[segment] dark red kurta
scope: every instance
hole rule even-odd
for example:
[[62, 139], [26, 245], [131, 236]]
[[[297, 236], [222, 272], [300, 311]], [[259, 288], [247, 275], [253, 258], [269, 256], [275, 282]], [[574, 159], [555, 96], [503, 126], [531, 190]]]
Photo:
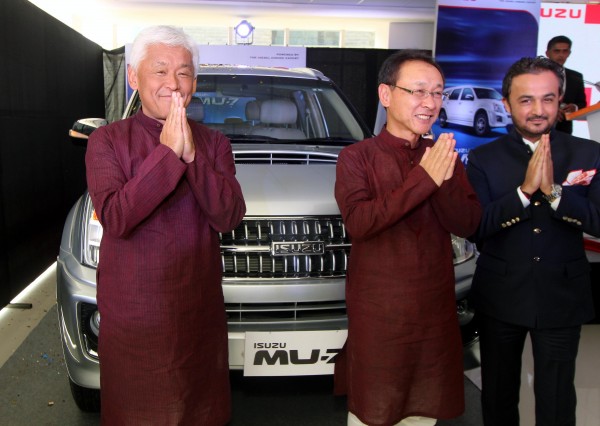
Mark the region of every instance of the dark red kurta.
[[481, 209], [475, 194], [467, 180], [462, 163], [457, 160], [454, 176], [439, 188], [418, 164], [427, 146], [434, 142], [423, 138], [415, 149], [411, 149], [407, 141], [394, 137], [384, 129], [380, 135], [345, 148], [338, 158], [335, 193], [346, 227], [353, 240], [346, 285], [349, 326], [347, 343], [336, 364], [336, 393], [348, 392], [348, 409], [368, 425], [392, 425], [409, 416], [424, 416], [438, 419], [459, 416], [464, 409], [462, 348], [455, 303], [455, 286], [450, 233], [461, 236], [471, 235], [478, 225]]
[[96, 130], [90, 138], [86, 158], [88, 188], [104, 231], [97, 274], [97, 299], [101, 317], [99, 344], [101, 383], [102, 424], [113, 426], [146, 424], [161, 425], [224, 425], [230, 418], [230, 389], [229, 385], [226, 316], [221, 285], [220, 253], [218, 232], [231, 230], [240, 222], [245, 212], [245, 205], [239, 184], [235, 178], [235, 168], [229, 142], [225, 136], [190, 121], [196, 148], [195, 160], [187, 165], [169, 148], [158, 142], [163, 125], [139, 112], [133, 117]]

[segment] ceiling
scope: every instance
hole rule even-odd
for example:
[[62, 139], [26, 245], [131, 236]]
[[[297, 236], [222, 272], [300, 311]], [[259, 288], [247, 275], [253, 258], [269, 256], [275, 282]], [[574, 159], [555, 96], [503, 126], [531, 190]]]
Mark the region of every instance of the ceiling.
[[244, 4], [253, 4], [257, 6], [267, 4], [271, 7], [281, 6], [285, 5], [290, 6], [333, 7], [365, 9], [376, 8], [434, 8], [436, 4], [436, 0], [260, 0], [262, 1], [254, 0], [187, 0], [122, 0], [119, 2], [143, 3], [188, 4], [226, 6]]
[[[259, 0], [181, 0], [120, 0], [121, 3], [148, 3], [171, 4], [189, 4], [218, 6], [247, 5], [261, 6], [266, 5], [270, 7], [285, 6], [321, 7], [330, 8], [339, 8], [359, 10], [376, 9], [434, 9], [438, 0]], [[591, 4], [598, 3], [598, 0], [541, 0], [545, 3], [556, 3]]]
[[318, 13], [343, 16], [395, 16], [412, 16], [420, 14], [430, 15], [435, 11], [436, 0], [260, 0], [136, 0], [118, 0], [118, 3], [168, 5], [202, 6], [211, 9], [232, 9], [261, 12], [272, 11], [277, 13], [278, 11], [312, 13]]
[[[300, 12], [312, 14], [316, 13], [334, 16], [414, 18], [425, 16], [432, 17], [435, 13], [437, 0], [120, 0], [119, 0], [112, 0], [116, 3], [124, 4], [126, 3], [138, 5], [148, 4], [161, 5], [202, 6], [212, 9], [224, 8], [258, 12]], [[600, 2], [600, 0], [542, 0], [542, 3], [596, 4]]]

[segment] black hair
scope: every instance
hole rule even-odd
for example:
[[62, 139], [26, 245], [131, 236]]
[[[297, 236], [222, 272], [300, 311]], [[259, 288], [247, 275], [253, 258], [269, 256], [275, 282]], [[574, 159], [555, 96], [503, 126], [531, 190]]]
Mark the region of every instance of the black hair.
[[559, 83], [559, 96], [562, 96], [565, 77], [563, 73], [563, 67], [548, 58], [544, 56], [538, 56], [536, 57], [524, 57], [512, 64], [504, 77], [502, 85], [502, 94], [504, 98], [508, 99], [510, 94], [513, 78], [525, 74], [539, 74], [544, 71], [551, 71], [557, 76]]
[[549, 51], [553, 48], [555, 44], [560, 43], [564, 43], [568, 44], [570, 50], [572, 46], [572, 42], [571, 39], [566, 36], [562, 35], [560, 35], [554, 37], [548, 41], [547, 47], [547, 51]]
[[445, 79], [443, 71], [439, 64], [426, 52], [418, 50], [407, 49], [396, 52], [391, 55], [385, 60], [380, 69], [378, 76], [378, 84], [394, 85], [397, 82], [402, 65], [406, 62], [411, 61], [421, 61], [434, 66], [440, 73], [445, 84]]

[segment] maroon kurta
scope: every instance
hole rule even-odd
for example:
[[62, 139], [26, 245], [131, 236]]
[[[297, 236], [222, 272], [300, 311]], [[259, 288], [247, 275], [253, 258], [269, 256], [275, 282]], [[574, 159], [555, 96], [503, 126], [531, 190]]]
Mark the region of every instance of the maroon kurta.
[[245, 205], [239, 184], [235, 178], [235, 168], [229, 142], [226, 136], [190, 121], [196, 149], [195, 160], [187, 165], [169, 148], [158, 141], [163, 125], [139, 112], [134, 117], [97, 129], [90, 138], [86, 158], [88, 188], [104, 231], [97, 274], [97, 299], [101, 317], [99, 344], [101, 384], [102, 423], [110, 426], [142, 424], [171, 425], [224, 425], [230, 418], [230, 389], [229, 385], [226, 318], [221, 285], [220, 254], [218, 232], [231, 230], [240, 222], [245, 212]]
[[481, 209], [475, 194], [467, 180], [462, 163], [457, 160], [454, 176], [439, 188], [419, 164], [426, 147], [432, 145], [433, 141], [421, 138], [415, 149], [411, 149], [407, 141], [394, 137], [384, 129], [380, 135], [345, 148], [338, 158], [335, 193], [352, 245], [346, 287], [349, 327], [347, 343], [336, 364], [336, 392], [347, 392], [349, 410], [368, 425], [392, 425], [409, 416], [424, 416], [438, 419], [459, 416], [464, 409], [462, 348], [455, 303], [455, 286], [450, 233], [461, 236], [471, 235], [478, 225]]

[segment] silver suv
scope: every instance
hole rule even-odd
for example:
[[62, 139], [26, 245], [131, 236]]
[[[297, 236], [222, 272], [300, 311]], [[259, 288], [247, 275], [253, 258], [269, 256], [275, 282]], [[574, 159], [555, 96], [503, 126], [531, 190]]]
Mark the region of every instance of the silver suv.
[[[347, 321], [344, 297], [346, 268], [351, 245], [334, 198], [335, 167], [338, 154], [344, 146], [371, 136], [367, 127], [334, 83], [317, 70], [210, 66], [202, 66], [198, 76], [197, 92], [187, 110], [189, 117], [226, 134], [231, 139], [238, 177], [247, 205], [247, 215], [236, 230], [221, 235], [222, 283], [228, 319], [230, 369], [243, 369], [246, 375], [328, 374], [333, 371], [332, 360], [344, 341]], [[102, 229], [88, 195], [84, 194], [69, 213], [64, 229], [57, 266], [57, 293], [59, 321], [66, 363], [73, 396], [81, 410], [94, 411], [99, 408], [99, 369], [97, 344], [100, 316], [96, 304], [96, 268], [101, 245]], [[472, 316], [464, 301], [470, 286], [474, 263], [473, 247], [463, 239], [455, 238], [453, 244], [455, 258], [457, 311], [463, 330], [470, 325]], [[70, 134], [84, 138], [105, 120], [87, 119], [76, 122]], [[124, 118], [133, 115], [139, 108], [139, 99], [135, 93], [127, 106]]]

